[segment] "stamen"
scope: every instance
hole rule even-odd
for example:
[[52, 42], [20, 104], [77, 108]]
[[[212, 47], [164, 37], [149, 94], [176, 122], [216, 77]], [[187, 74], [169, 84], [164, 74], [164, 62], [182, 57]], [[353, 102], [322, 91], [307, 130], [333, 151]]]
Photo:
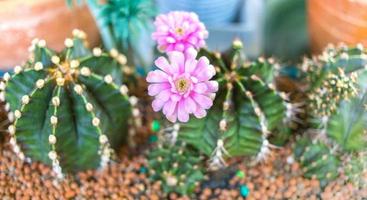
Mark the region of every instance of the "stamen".
[[184, 78], [180, 78], [176, 80], [175, 83], [176, 90], [180, 93], [186, 93], [189, 88], [191, 84], [192, 83], [188, 80]]
[[177, 28], [176, 28], [175, 32], [179, 35], [181, 36], [184, 35], [184, 31], [185, 32], [183, 28], [179, 27]]

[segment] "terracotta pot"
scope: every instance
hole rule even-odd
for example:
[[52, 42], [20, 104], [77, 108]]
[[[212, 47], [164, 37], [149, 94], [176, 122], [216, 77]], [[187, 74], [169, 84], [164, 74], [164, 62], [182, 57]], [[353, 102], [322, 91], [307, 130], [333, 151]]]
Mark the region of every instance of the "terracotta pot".
[[28, 51], [27, 50], [33, 38], [41, 38], [47, 40], [47, 45], [60, 51], [63, 47], [64, 39], [67, 37], [71, 37], [71, 33], [74, 28], [78, 28], [85, 31], [88, 35], [88, 39], [92, 46], [93, 45], [97, 44], [99, 40], [98, 30], [86, 6], [71, 9], [66, 6], [65, 0], [0, 0], [0, 66], [1, 70], [10, 70], [14, 65], [21, 64], [28, 56]]
[[308, 17], [311, 46], [313, 53], [319, 53], [329, 43], [337, 44], [341, 42], [349, 44], [354, 44], [361, 43], [367, 46], [367, 0], [308, 0]]

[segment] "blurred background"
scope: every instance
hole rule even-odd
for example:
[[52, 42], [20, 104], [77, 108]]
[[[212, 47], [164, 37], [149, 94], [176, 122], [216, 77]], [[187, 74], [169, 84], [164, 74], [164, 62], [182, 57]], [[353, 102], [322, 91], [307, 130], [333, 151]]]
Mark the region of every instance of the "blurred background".
[[91, 46], [104, 46], [108, 48], [117, 48], [132, 58], [133, 64], [141, 66], [149, 66], [154, 56], [154, 46], [150, 37], [154, 16], [174, 10], [183, 10], [196, 12], [209, 30], [208, 47], [217, 50], [225, 50], [234, 38], [239, 38], [244, 41], [246, 54], [250, 57], [262, 55], [273, 56], [290, 63], [294, 63], [300, 60], [302, 56], [320, 52], [329, 43], [345, 42], [349, 44], [362, 43], [367, 46], [367, 0], [207, 0], [107, 0], [103, 1], [93, 0], [0, 0], [0, 67], [2, 72], [12, 69], [14, 65], [20, 64], [26, 60], [28, 55], [27, 49], [33, 38], [44, 38], [52, 48], [61, 49], [65, 38], [71, 35], [72, 29], [79, 28], [87, 32], [89, 41]]

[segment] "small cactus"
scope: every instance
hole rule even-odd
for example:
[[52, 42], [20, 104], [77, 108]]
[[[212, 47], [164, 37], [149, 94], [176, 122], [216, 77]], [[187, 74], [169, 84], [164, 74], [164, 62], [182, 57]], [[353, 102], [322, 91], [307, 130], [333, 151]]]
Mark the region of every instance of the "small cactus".
[[111, 154], [111, 148], [117, 148], [125, 139], [127, 128], [127, 120], [130, 115], [130, 105], [127, 94], [127, 88], [123, 83], [123, 75], [121, 69], [126, 62], [126, 58], [115, 50], [105, 53], [99, 48], [95, 48], [91, 51], [86, 46], [85, 33], [79, 30], [73, 30], [73, 39], [65, 39], [65, 49], [59, 52], [47, 48], [45, 40], [34, 40], [30, 48], [31, 56], [24, 66], [15, 66], [13, 74], [4, 74], [4, 80], [1, 84], [1, 98], [6, 101], [6, 108], [9, 112], [9, 119], [13, 124], [8, 127], [11, 137], [10, 142], [15, 152], [22, 159], [28, 158], [52, 165], [57, 174], [61, 176], [63, 171], [72, 172], [93, 168], [106, 164]]
[[[308, 86], [308, 90], [307, 111], [311, 128], [306, 132], [309, 133], [300, 140], [297, 144], [295, 148], [302, 165], [303, 165], [306, 177], [310, 177], [315, 176], [323, 182], [329, 181], [336, 177], [341, 172], [345, 172], [350, 178], [352, 173], [346, 173], [347, 168], [348, 169], [346, 160], [355, 160], [355, 156], [367, 150], [367, 142], [366, 138], [367, 128], [367, 116], [366, 107], [367, 99], [365, 82], [367, 62], [366, 51], [361, 44], [354, 47], [347, 47], [343, 45], [338, 48], [329, 47], [319, 56], [312, 59], [306, 59], [303, 65], [303, 69], [306, 75], [305, 81]], [[309, 151], [300, 151], [304, 146], [308, 146]], [[301, 159], [308, 157], [308, 160]]]
[[284, 130], [286, 123], [294, 118], [295, 107], [287, 101], [287, 95], [276, 90], [273, 82], [273, 78], [276, 72], [276, 65], [272, 59], [268, 59], [260, 58], [253, 62], [246, 61], [241, 54], [243, 46], [239, 40], [235, 40], [230, 50], [224, 54], [209, 51], [205, 49], [200, 49], [199, 56], [206, 56], [215, 67], [217, 72], [215, 79], [219, 84], [219, 90], [216, 95], [213, 107], [210, 109], [206, 117], [202, 119], [191, 119], [188, 123], [178, 124], [179, 130], [178, 138], [195, 147], [207, 155], [211, 156], [210, 165], [211, 169], [216, 169], [225, 165], [225, 157], [250, 155], [255, 156], [257, 161], [262, 161], [270, 154], [272, 145], [268, 142], [268, 136]]
[[160, 181], [163, 191], [167, 194], [173, 192], [183, 195], [188, 195], [194, 192], [194, 190], [200, 183], [204, 179], [203, 168], [201, 165], [202, 161], [199, 155], [194, 151], [187, 148], [184, 143], [178, 142], [173, 145], [165, 144], [158, 147], [154, 149], [150, 152], [148, 156], [149, 162], [150, 178], [154, 181]]
[[299, 158], [300, 163], [303, 168], [302, 170], [305, 177], [310, 178], [317, 178], [321, 180], [321, 185], [325, 186], [328, 181], [333, 179], [338, 176], [338, 167], [340, 164], [340, 160], [336, 156], [331, 153], [329, 148], [324, 143], [318, 142], [313, 144], [308, 138], [302, 138], [297, 141], [296, 146], [295, 153], [295, 157]]

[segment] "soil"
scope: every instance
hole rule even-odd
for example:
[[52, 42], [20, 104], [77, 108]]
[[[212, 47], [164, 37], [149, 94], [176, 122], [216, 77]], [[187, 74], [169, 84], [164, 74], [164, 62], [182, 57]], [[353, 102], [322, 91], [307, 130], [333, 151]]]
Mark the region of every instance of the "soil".
[[[232, 160], [230, 166], [226, 170], [208, 173], [208, 175], [192, 196], [180, 196], [176, 194], [170, 194], [166, 195], [162, 193], [159, 182], [151, 182], [148, 178], [145, 156], [141, 154], [130, 158], [124, 156], [117, 162], [112, 162], [104, 170], [91, 170], [79, 173], [74, 176], [67, 176], [63, 179], [56, 179], [50, 167], [37, 163], [26, 163], [17, 159], [14, 153], [10, 149], [6, 142], [2, 148], [0, 159], [0, 196], [4, 199], [153, 199], [221, 199], [225, 200], [232, 199], [331, 199], [362, 199], [367, 198], [367, 191], [345, 182], [342, 176], [337, 180], [327, 185], [323, 190], [320, 186], [319, 181], [315, 179], [310, 180], [302, 177], [302, 172], [298, 163], [294, 161], [290, 146], [275, 150], [273, 155], [267, 162], [254, 165], [248, 162]], [[247, 198], [243, 197], [241, 188], [246, 190]]]

